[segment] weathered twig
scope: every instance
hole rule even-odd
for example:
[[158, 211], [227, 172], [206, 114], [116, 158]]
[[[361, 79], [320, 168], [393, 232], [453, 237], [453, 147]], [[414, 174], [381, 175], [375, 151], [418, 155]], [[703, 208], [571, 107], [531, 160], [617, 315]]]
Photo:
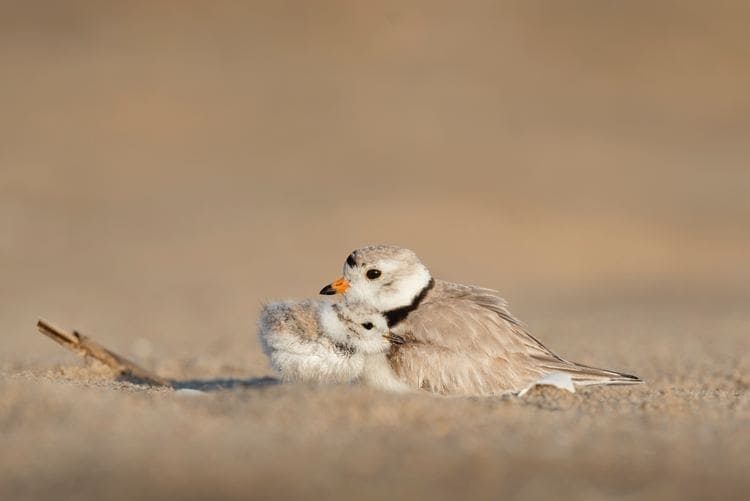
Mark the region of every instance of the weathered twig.
[[172, 382], [163, 378], [152, 372], [145, 369], [105, 348], [91, 339], [75, 331], [71, 334], [63, 331], [39, 319], [37, 326], [40, 332], [64, 347], [84, 357], [90, 357], [95, 359], [109, 367], [120, 377], [131, 379], [153, 386], [172, 386]]

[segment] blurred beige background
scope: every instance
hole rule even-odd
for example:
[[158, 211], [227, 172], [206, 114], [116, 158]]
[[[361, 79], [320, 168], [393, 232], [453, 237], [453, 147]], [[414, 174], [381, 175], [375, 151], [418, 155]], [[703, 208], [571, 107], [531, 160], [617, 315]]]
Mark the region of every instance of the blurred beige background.
[[[750, 281], [750, 6], [747, 2], [628, 1], [396, 2], [0, 1], [0, 367], [9, 374], [78, 364], [77, 360], [34, 332], [37, 317], [79, 330], [169, 376], [184, 378], [258, 377], [270, 373], [255, 339], [254, 324], [262, 301], [311, 296], [337, 276], [348, 252], [362, 244], [391, 243], [414, 248], [438, 277], [498, 288], [540, 339], [570, 358], [639, 374], [653, 384], [624, 399], [643, 423], [663, 423], [612, 438], [619, 448], [624, 436], [645, 440], [654, 447], [643, 470], [611, 469], [625, 475], [608, 487], [612, 493], [651, 474], [674, 480], [656, 494], [683, 484], [682, 496], [725, 488], [730, 495], [742, 480], [738, 459], [749, 451], [740, 447], [741, 419], [746, 419]], [[413, 412], [448, 412], [441, 425], [459, 422], [502, 433], [493, 458], [514, 457], [504, 437], [519, 436], [518, 451], [538, 447], [537, 428], [514, 435], [529, 419], [551, 434], [556, 425], [549, 414], [495, 407], [497, 420], [510, 411], [517, 424], [495, 425], [479, 403], [431, 403]], [[225, 434], [223, 412], [244, 427], [249, 397], [237, 396], [233, 407], [209, 407], [194, 420]], [[590, 473], [607, 453], [586, 449], [588, 431], [579, 429], [581, 449], [556, 442], [561, 457], [576, 454]], [[110, 465], [115, 472], [154, 455], [144, 437]], [[88, 395], [71, 397], [95, 408], [106, 399], [102, 422], [109, 422], [110, 405], [128, 415], [135, 403]], [[296, 416], [301, 391], [292, 389], [263, 403]], [[693, 414], [718, 415], [723, 438], [698, 433]], [[33, 397], [16, 388], [16, 400], [44, 414], [55, 388]], [[233, 472], [236, 449], [212, 449], [218, 469]], [[43, 422], [17, 438], [16, 452], [52, 429]], [[2, 468], [22, 478], [37, 469], [10, 457]], [[244, 494], [241, 470], [229, 475], [222, 492]], [[199, 463], [171, 463], [176, 479], [197, 474]], [[141, 416], [120, 422], [122, 437], [156, 417]], [[602, 424], [603, 444], [624, 405], [615, 398], [612, 420]], [[707, 461], [721, 467], [714, 476], [695, 476]], [[74, 451], [80, 437], [73, 432], [57, 451]], [[345, 414], [327, 431], [361, 423]], [[681, 395], [665, 405], [652, 400], [672, 391]], [[598, 400], [586, 400], [592, 421], [600, 411]], [[68, 470], [53, 462], [43, 479]], [[659, 462], [685, 447], [679, 463]], [[718, 388], [726, 392], [707, 403], [702, 398]], [[375, 400], [387, 417], [392, 400]], [[665, 434], [676, 414], [684, 425]], [[422, 422], [405, 416], [404, 421], [423, 431]], [[571, 426], [587, 420], [564, 414]], [[393, 421], [370, 418], [377, 429]], [[259, 421], [276, 423], [270, 409]], [[94, 452], [80, 461], [100, 464]], [[339, 399], [323, 391], [320, 402]], [[320, 468], [337, 463], [327, 455]]]
[[37, 316], [118, 339], [145, 337], [163, 349], [186, 354], [228, 343], [254, 349], [252, 326], [262, 300], [313, 295], [337, 274], [349, 250], [368, 243], [393, 243], [414, 248], [438, 276], [498, 288], [528, 315], [542, 302], [554, 303], [590, 293], [676, 295], [708, 301], [747, 292], [750, 248], [750, 41], [747, 3], [655, 2], [377, 2], [3, 2], [0, 24], [1, 99], [0, 138], [0, 357], [7, 362], [51, 348], [33, 335]]

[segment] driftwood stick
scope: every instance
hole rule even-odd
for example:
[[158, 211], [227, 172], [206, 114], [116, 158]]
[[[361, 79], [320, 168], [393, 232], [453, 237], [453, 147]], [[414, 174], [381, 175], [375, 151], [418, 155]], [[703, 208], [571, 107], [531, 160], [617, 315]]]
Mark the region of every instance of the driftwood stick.
[[152, 386], [162, 386], [171, 387], [172, 383], [152, 372], [147, 370], [107, 349], [91, 339], [75, 331], [71, 334], [57, 328], [42, 320], [38, 320], [37, 326], [40, 332], [67, 349], [81, 356], [95, 359], [111, 368], [118, 376], [142, 382]]

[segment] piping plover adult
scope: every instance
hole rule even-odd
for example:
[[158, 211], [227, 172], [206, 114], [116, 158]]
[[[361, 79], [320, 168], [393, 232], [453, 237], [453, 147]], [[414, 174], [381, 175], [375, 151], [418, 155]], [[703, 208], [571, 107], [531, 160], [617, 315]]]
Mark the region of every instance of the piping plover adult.
[[639, 377], [571, 362], [555, 354], [529, 333], [524, 325], [511, 314], [505, 300], [494, 290], [436, 280], [412, 250], [391, 246], [371, 246], [356, 250], [348, 256], [344, 265], [344, 277], [323, 288], [319, 293], [328, 295], [344, 293], [346, 298], [371, 305], [385, 316], [394, 339], [400, 341], [389, 350], [388, 361], [399, 379], [411, 387], [447, 395], [492, 395], [519, 391], [547, 375], [557, 373], [568, 374], [576, 385], [617, 385], [642, 383]]
[[274, 369], [284, 381], [327, 383], [346, 383], [359, 381], [371, 386], [391, 391], [408, 391], [409, 387], [394, 376], [385, 353], [390, 349], [392, 336], [388, 328], [386, 318], [371, 306], [346, 300], [337, 302], [304, 300], [272, 303], [264, 307], [258, 320], [258, 333], [261, 344]]

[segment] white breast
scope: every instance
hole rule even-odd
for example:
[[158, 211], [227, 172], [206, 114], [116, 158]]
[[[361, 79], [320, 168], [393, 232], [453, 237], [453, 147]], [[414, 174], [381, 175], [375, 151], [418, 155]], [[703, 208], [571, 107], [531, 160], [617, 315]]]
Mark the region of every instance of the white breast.
[[292, 340], [286, 342], [284, 347], [270, 351], [269, 358], [272, 366], [285, 381], [327, 383], [347, 383], [356, 380], [363, 371], [365, 357], [361, 354], [342, 351], [335, 346], [328, 339], [323, 337], [313, 342], [309, 341], [296, 342]]
[[385, 353], [379, 353], [365, 357], [361, 381], [365, 384], [382, 390], [399, 393], [412, 391], [412, 388], [405, 383], [399, 380], [391, 368]]

